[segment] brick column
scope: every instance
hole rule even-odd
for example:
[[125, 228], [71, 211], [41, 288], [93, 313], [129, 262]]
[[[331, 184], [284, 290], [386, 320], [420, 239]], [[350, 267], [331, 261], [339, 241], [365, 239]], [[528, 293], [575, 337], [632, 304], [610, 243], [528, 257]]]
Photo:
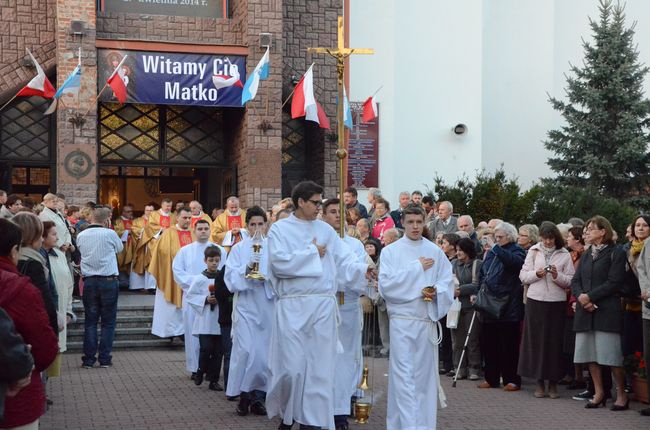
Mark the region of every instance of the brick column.
[[[263, 0], [250, 0], [239, 3], [241, 10], [235, 10], [233, 18], [241, 24], [244, 37], [249, 47], [249, 53], [247, 61], [247, 76], [253, 70], [266, 50], [259, 47], [259, 33], [272, 33], [275, 40], [270, 52], [270, 72], [268, 80], [262, 81], [255, 100], [247, 103], [246, 111], [241, 122], [241, 128], [235, 139], [233, 151], [233, 158], [237, 165], [239, 196], [244, 206], [260, 205], [267, 209], [281, 198], [281, 156], [282, 122], [281, 106], [282, 102], [282, 3]], [[264, 130], [265, 125], [272, 127]]]
[[[62, 97], [64, 105], [60, 104], [57, 115], [57, 191], [65, 194], [69, 203], [80, 204], [97, 199], [97, 106], [95, 100], [97, 92], [97, 67], [95, 41], [96, 19], [95, 0], [57, 0], [56, 5], [57, 22], [56, 33], [57, 63], [57, 87], [61, 85], [76, 66], [78, 61], [77, 53], [80, 45], [82, 46], [82, 79], [79, 97], [68, 95]], [[71, 35], [71, 21], [85, 21], [85, 30], [82, 35]], [[72, 122], [76, 119], [81, 119], [83, 124]], [[82, 116], [87, 111], [87, 116]]]

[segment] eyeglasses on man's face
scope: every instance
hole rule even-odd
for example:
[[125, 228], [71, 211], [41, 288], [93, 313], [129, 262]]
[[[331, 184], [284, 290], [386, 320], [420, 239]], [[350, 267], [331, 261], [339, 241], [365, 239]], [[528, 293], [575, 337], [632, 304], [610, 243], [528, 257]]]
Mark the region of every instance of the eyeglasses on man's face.
[[314, 206], [318, 207], [322, 206], [322, 201], [318, 200], [314, 200], [308, 199], [307, 201], [312, 203]]

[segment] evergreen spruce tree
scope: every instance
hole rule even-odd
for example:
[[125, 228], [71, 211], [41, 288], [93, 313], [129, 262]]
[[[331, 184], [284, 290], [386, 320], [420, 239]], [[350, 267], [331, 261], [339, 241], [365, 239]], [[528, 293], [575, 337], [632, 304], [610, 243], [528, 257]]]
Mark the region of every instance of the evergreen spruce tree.
[[554, 109], [562, 113], [566, 124], [561, 129], [549, 131], [545, 147], [556, 154], [547, 161], [552, 170], [556, 172], [558, 184], [592, 189], [602, 195], [619, 199], [642, 199], [650, 188], [648, 147], [650, 119], [650, 102], [645, 97], [643, 91], [643, 80], [649, 69], [638, 61], [638, 53], [633, 41], [634, 23], [630, 28], [625, 27], [624, 7], [619, 4], [613, 5], [611, 0], [600, 0], [600, 21], [589, 20], [593, 35], [593, 42], [583, 41], [585, 56], [582, 68], [571, 65], [571, 76], [567, 76], [566, 101], [551, 97], [550, 101]]

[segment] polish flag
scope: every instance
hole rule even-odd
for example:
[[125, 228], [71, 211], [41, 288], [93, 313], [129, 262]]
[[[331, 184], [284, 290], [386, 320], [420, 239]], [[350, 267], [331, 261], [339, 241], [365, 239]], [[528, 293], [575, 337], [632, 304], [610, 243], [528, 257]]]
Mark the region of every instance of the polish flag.
[[16, 96], [38, 96], [50, 99], [55, 95], [56, 91], [46, 76], [43, 70], [28, 48], [27, 51], [37, 71], [37, 75], [24, 87], [18, 92]]
[[292, 99], [291, 110], [291, 114], [293, 119], [304, 116], [306, 120], [312, 121], [318, 123], [321, 128], [330, 129], [330, 123], [321, 105], [315, 99], [313, 91], [313, 63], [307, 71], [296, 85]]
[[128, 55], [125, 55], [107, 81], [108, 85], [110, 86], [119, 102], [122, 104], [124, 104], [127, 98], [127, 91], [124, 77], [124, 70], [121, 68]]
[[233, 75], [234, 76], [229, 76], [221, 74], [217, 74], [212, 76], [212, 81], [214, 85], [217, 90], [228, 87], [235, 86], [243, 89], [244, 85], [242, 84], [238, 70], [235, 69]]
[[363, 123], [367, 123], [375, 119], [378, 115], [378, 108], [375, 95], [370, 97], [363, 103], [362, 120]]

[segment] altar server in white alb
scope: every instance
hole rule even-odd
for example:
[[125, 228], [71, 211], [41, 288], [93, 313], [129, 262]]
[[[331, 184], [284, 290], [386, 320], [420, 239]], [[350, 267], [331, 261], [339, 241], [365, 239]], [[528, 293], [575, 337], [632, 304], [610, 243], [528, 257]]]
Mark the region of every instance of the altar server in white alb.
[[437, 245], [422, 237], [426, 214], [420, 206], [410, 205], [403, 210], [401, 218], [405, 231], [404, 237], [383, 249], [381, 256], [381, 267], [379, 277], [379, 292], [386, 301], [390, 322], [391, 351], [389, 366], [387, 428], [405, 430], [428, 430], [436, 428], [439, 383], [438, 378], [438, 347], [441, 331], [437, 321], [447, 314], [454, 298], [454, 287], [452, 275], [452, 267], [445, 254]]
[[[345, 283], [345, 276], [341, 276], [337, 288], [337, 293], [340, 298], [339, 303], [340, 322], [339, 329], [339, 339], [343, 347], [343, 352], [336, 355], [336, 368], [334, 394], [334, 417], [336, 430], [348, 430], [348, 424], [347, 419], [351, 412], [351, 398], [357, 390], [357, 386], [361, 378], [363, 361], [362, 350], [362, 341], [363, 315], [359, 299], [361, 294], [365, 292], [369, 282], [364, 278], [354, 283]], [[340, 200], [335, 198], [326, 201], [323, 205], [323, 220], [335, 229], [340, 237]], [[367, 255], [364, 246], [361, 241], [353, 237], [346, 235], [342, 240], [354, 255], [358, 263], [365, 263]]]
[[206, 375], [209, 382], [209, 389], [215, 391], [224, 391], [218, 383], [222, 360], [224, 354], [221, 337], [221, 328], [219, 322], [219, 309], [215, 292], [219, 283], [223, 283], [223, 270], [218, 270], [221, 258], [221, 249], [215, 246], [208, 246], [204, 252], [204, 260], [206, 268], [201, 274], [192, 277], [186, 299], [188, 304], [194, 309], [196, 315], [192, 329], [192, 336], [198, 337], [200, 344], [199, 365], [194, 380], [195, 385], [201, 385]]
[[334, 382], [336, 370], [335, 363], [337, 351], [343, 351], [338, 338], [338, 312], [335, 294], [337, 289], [337, 275], [345, 282], [351, 284], [359, 282], [366, 276], [373, 276], [374, 268], [359, 262], [340, 239], [332, 227], [317, 218], [322, 200], [322, 187], [310, 181], [300, 183], [293, 189], [292, 199], [296, 209], [294, 214], [273, 224], [268, 236], [269, 277], [278, 297], [275, 310], [269, 360], [271, 372], [271, 378], [266, 405], [269, 417], [280, 416], [282, 420], [279, 429], [290, 429], [295, 421], [299, 423], [302, 429], [317, 428], [334, 429]]
[[[267, 274], [268, 258], [268, 249], [267, 240], [261, 235], [267, 229], [267, 214], [260, 206], [254, 206], [246, 212], [246, 224], [249, 234], [243, 241], [238, 243], [232, 248], [226, 264], [225, 281], [229, 290], [235, 294], [232, 323], [232, 347], [228, 383], [225, 394], [230, 397], [241, 396], [235, 413], [244, 417], [250, 412], [256, 415], [267, 415], [264, 403], [270, 375], [268, 359], [275, 299]], [[256, 269], [265, 279], [249, 279]], [[256, 253], [252, 247], [260, 247]]]
[[220, 269], [225, 265], [226, 259], [226, 252], [222, 247], [209, 241], [211, 233], [211, 224], [202, 218], [195, 222], [193, 227], [195, 238], [195, 242], [181, 248], [175, 256], [172, 264], [172, 268], [174, 279], [183, 291], [183, 297], [182, 306], [185, 337], [184, 342], [187, 371], [191, 373], [193, 380], [198, 367], [199, 348], [200, 349], [198, 337], [191, 335], [196, 313], [187, 302], [187, 293], [189, 289], [192, 278], [200, 274], [206, 269], [206, 265], [204, 261], [204, 252], [207, 247], [214, 246], [219, 248], [222, 256], [218, 268]]

